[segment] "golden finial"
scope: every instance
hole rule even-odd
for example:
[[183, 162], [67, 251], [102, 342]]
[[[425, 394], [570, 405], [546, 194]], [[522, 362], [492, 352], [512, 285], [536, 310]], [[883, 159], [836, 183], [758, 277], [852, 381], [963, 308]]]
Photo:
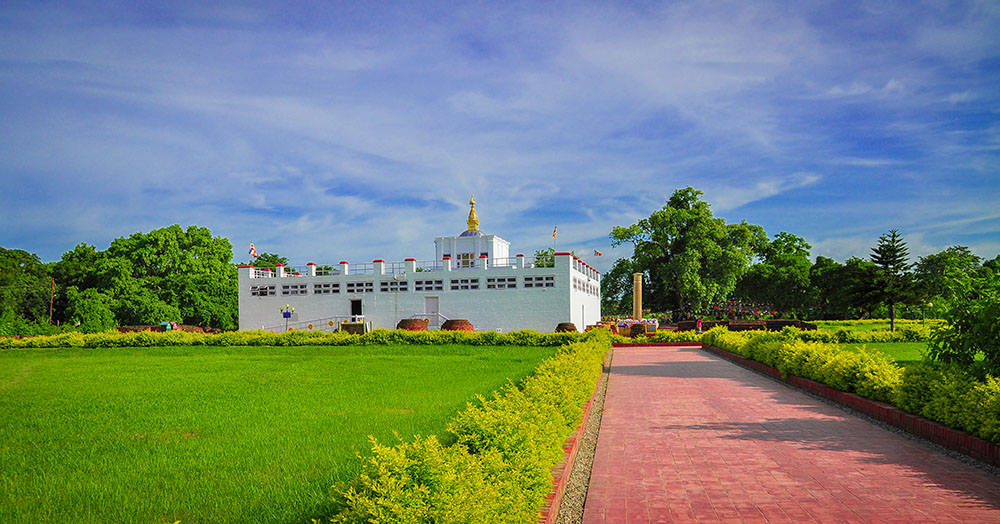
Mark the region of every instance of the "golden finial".
[[474, 196], [470, 196], [470, 200], [469, 202], [471, 207], [467, 223], [469, 231], [478, 231], [479, 221], [478, 217], [475, 210], [475, 205]]

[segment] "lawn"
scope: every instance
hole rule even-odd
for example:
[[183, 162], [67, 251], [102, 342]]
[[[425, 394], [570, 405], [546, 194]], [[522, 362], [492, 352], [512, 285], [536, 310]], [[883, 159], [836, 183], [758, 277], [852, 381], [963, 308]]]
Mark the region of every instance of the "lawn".
[[906, 366], [918, 363], [923, 359], [923, 354], [927, 349], [927, 342], [877, 342], [875, 343], [864, 344], [850, 343], [838, 344], [841, 348], [855, 350], [863, 345], [868, 348], [877, 350], [885, 354], [896, 361], [902, 366]]
[[448, 346], [398, 346], [266, 348], [182, 347], [0, 351], [0, 522], [132, 522], [155, 523], [243, 522], [302, 523], [329, 510], [328, 488], [334, 481], [351, 479], [359, 469], [356, 453], [368, 453], [367, 435], [392, 442], [394, 430], [406, 439], [415, 434], [442, 434], [446, 422], [469, 401], [527, 375], [556, 348]]

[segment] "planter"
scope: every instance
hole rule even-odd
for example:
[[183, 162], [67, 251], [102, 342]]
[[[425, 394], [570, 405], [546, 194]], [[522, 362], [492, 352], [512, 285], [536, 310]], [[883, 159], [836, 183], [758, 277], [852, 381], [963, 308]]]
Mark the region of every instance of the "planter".
[[646, 334], [646, 326], [643, 324], [632, 324], [629, 329], [629, 337], [633, 338], [640, 337], [644, 337]]
[[462, 319], [452, 319], [444, 322], [441, 327], [442, 330], [453, 331], [474, 331], [473, 325], [468, 320]]
[[557, 324], [554, 332], [576, 332], [578, 331], [574, 323], [570, 322], [564, 322]]
[[366, 324], [362, 322], [345, 322], [341, 324], [340, 330], [349, 334], [361, 335], [365, 334], [366, 330]]
[[401, 319], [395, 328], [412, 331], [427, 331], [428, 320], [423, 318], [413, 319], [415, 318]]

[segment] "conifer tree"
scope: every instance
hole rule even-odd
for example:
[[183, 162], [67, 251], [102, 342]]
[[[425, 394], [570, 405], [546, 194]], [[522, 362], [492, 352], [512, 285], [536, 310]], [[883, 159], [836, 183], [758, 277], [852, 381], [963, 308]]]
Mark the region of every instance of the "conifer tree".
[[912, 289], [911, 278], [909, 271], [913, 264], [908, 264], [908, 249], [897, 229], [891, 229], [888, 234], [880, 236], [877, 247], [872, 248], [871, 261], [878, 266], [878, 282], [882, 297], [882, 301], [886, 303], [889, 309], [891, 331], [895, 331], [895, 305], [905, 299]]

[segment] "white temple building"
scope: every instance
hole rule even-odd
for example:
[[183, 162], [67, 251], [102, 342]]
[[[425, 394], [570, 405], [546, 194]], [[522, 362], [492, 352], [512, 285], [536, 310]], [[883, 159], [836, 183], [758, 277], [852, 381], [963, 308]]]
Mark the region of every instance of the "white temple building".
[[[305, 274], [292, 273], [279, 266], [274, 271], [247, 266], [239, 266], [239, 324], [241, 330], [258, 329], [284, 331], [286, 327], [301, 330], [334, 330], [343, 322], [363, 321], [373, 328], [394, 329], [401, 319], [414, 318], [427, 319], [429, 329], [437, 329], [448, 319], [468, 319], [477, 331], [512, 331], [529, 329], [549, 333], [561, 322], [572, 322], [580, 330], [601, 320], [600, 301], [600, 273], [571, 253], [556, 252], [553, 260], [536, 260], [523, 255], [509, 256], [509, 243], [500, 237], [481, 233], [474, 199], [470, 199], [470, 208], [466, 231], [457, 236], [435, 238], [436, 257], [430, 261], [418, 261], [412, 258], [390, 264], [378, 258], [369, 264], [350, 264], [343, 260], [336, 266], [319, 266], [309, 263]], [[286, 318], [282, 309], [295, 310]]]

